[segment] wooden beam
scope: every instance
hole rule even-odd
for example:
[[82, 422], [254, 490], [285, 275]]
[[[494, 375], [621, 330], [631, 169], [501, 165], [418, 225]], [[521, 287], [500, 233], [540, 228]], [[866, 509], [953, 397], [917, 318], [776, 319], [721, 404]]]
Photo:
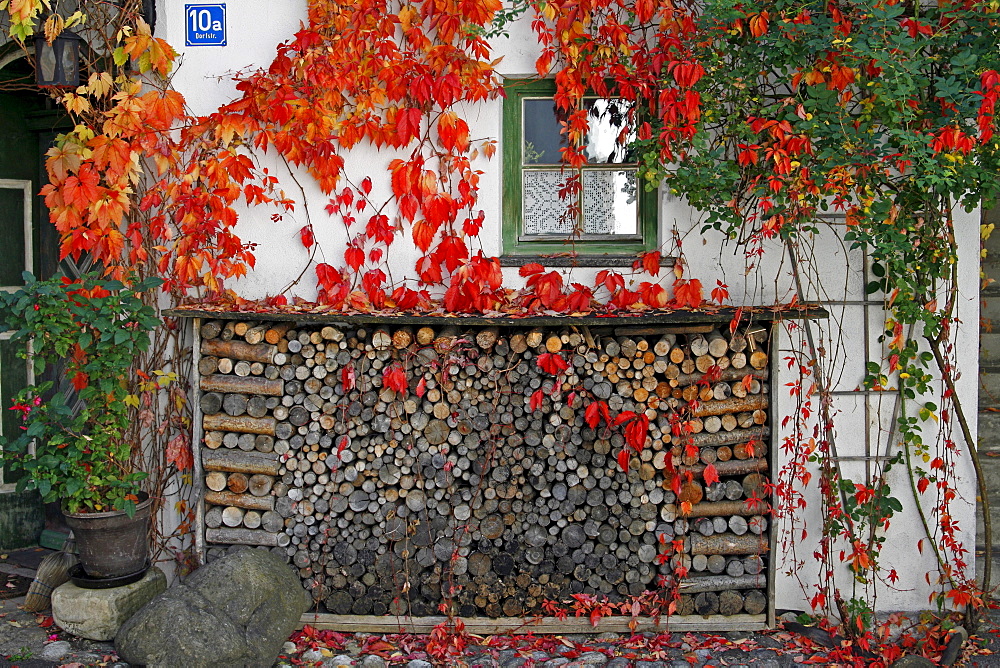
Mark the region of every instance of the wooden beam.
[[[613, 616], [601, 619], [595, 628], [586, 618], [568, 618], [562, 621], [555, 617], [494, 619], [488, 618], [461, 618], [467, 632], [480, 635], [515, 633], [554, 634], [611, 632], [616, 633], [630, 633], [629, 624], [633, 618], [622, 616]], [[436, 626], [448, 622], [445, 616], [411, 617], [337, 615], [322, 613], [306, 613], [300, 619], [299, 629], [305, 624], [321, 630], [332, 630], [347, 633], [393, 633], [397, 632], [428, 633]], [[662, 617], [657, 625], [652, 617], [639, 617], [635, 632], [696, 631], [746, 631], [766, 629], [766, 616], [741, 614], [728, 617], [674, 616], [668, 618]]]

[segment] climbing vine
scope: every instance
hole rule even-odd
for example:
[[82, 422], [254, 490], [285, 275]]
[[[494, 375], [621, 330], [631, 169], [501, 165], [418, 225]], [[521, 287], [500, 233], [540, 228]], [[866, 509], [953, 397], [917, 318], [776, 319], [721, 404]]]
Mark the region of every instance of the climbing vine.
[[[551, 0], [502, 6], [499, 0], [310, 0], [307, 24], [281, 47], [269, 68], [238, 77], [239, 98], [204, 118], [191, 115], [168, 79], [175, 52], [138, 20], [112, 32], [111, 62], [91, 72], [85, 85], [58, 98], [77, 123], [49, 154], [46, 198], [66, 256], [91, 255], [114, 273], [137, 267], [160, 274], [177, 297], [193, 287], [207, 297], [239, 302], [226, 285], [254, 265], [254, 252], [233, 233], [238, 203], [294, 207], [254, 154], [270, 151], [314, 177], [324, 195], [327, 220], [307, 216], [298, 232], [322, 307], [354, 312], [393, 310], [530, 314], [705, 307], [702, 283], [688, 275], [682, 259], [663, 272], [660, 259], [681, 245], [639, 255], [631, 273], [604, 269], [586, 284], [534, 263], [521, 267], [522, 290], [506, 287], [499, 261], [484, 252], [479, 235], [489, 221], [478, 199], [483, 163], [496, 151], [495, 138], [474, 137], [462, 110], [501, 97], [502, 83], [489, 39], [519, 20], [529, 21], [538, 42], [537, 74], [556, 80], [555, 102], [565, 120], [567, 168], [583, 165], [588, 116], [581, 101], [589, 93], [626, 100], [645, 187], [675, 191], [705, 215], [703, 228], [741, 247], [750, 273], [775, 241], [787, 250], [799, 282], [801, 243], [821, 231], [816, 218], [829, 214], [843, 216], [846, 242], [871, 257], [869, 293], [884, 295], [886, 356], [866, 369], [865, 387], [899, 401], [891, 442], [872, 479], [852, 482], [839, 470], [824, 353], [804, 325], [788, 364], [800, 377], [789, 386], [798, 407], [783, 445], [789, 461], [774, 485], [780, 509], [794, 525], [816, 471], [825, 525], [816, 555], [822, 573], [811, 603], [818, 609], [838, 606], [841, 617], [867, 624], [866, 592], [878, 578], [892, 585], [898, 574], [880, 570], [879, 549], [907, 491], [889, 488], [889, 469], [904, 467], [927, 535], [919, 547], [933, 550], [941, 567], [934, 591], [960, 605], [976, 603], [975, 587], [965, 577], [967, 554], [950, 514], [957, 495], [955, 426], [976, 458], [969, 425], [954, 387], [958, 254], [952, 207], [991, 203], [1000, 191], [995, 109], [1000, 90], [997, 8], [988, 2], [942, 2], [932, 6], [890, 1], [673, 2], [592, 0]], [[36, 28], [43, 2], [5, 0], [13, 37], [23, 40]], [[644, 426], [638, 416], [610, 416], [596, 404], [586, 419], [622, 427], [633, 450], [644, 447]], [[350, 152], [361, 145], [384, 150], [383, 172], [352, 165]], [[345, 244], [335, 257], [319, 254], [319, 225], [338, 226]], [[403, 243], [420, 251], [415, 266], [398, 276], [387, 257]], [[835, 576], [839, 563], [847, 563], [856, 583], [845, 602]], [[728, 288], [720, 280], [711, 300], [725, 303]], [[538, 360], [558, 375], [561, 357]], [[266, 305], [283, 306], [290, 297], [277, 294]], [[567, 196], [582, 186], [570, 178]]]

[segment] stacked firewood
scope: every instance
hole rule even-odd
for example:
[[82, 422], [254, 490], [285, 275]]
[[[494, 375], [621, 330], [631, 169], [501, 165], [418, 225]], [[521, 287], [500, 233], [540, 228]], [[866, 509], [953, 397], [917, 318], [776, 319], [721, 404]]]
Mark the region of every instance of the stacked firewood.
[[[199, 364], [204, 436], [205, 535], [211, 559], [231, 545], [263, 545], [291, 561], [314, 599], [336, 614], [437, 614], [443, 607], [466, 616], [517, 616], [540, 613], [542, 602], [584, 593], [621, 600], [670, 585], [681, 570], [679, 614], [728, 615], [765, 612], [769, 539], [766, 486], [769, 456], [767, 329], [755, 326], [734, 335], [707, 327], [563, 329], [342, 326], [210, 320], [202, 325]], [[621, 471], [616, 456], [627, 446], [620, 428], [586, 422], [586, 407], [604, 401], [611, 417], [628, 410], [649, 418], [648, 440]], [[542, 354], [557, 354], [568, 367], [554, 375], [537, 363]]]

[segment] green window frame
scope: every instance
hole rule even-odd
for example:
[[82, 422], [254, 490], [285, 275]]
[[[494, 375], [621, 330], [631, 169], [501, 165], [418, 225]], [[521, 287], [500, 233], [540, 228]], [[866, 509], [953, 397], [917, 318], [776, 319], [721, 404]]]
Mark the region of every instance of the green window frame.
[[[503, 191], [502, 260], [507, 259], [506, 264], [521, 264], [518, 260], [577, 251], [578, 257], [593, 265], [631, 263], [637, 253], [658, 248], [658, 191], [647, 192], [641, 179], [636, 178], [636, 225], [634, 234], [580, 234], [573, 238], [567, 233], [525, 234], [524, 195], [525, 171], [552, 172], [559, 167], [550, 160], [540, 164], [525, 159], [525, 110], [527, 101], [551, 99], [557, 90], [552, 79], [507, 79], [505, 83], [506, 98], [503, 105], [502, 182]], [[628, 172], [638, 167], [636, 162], [594, 162], [580, 170], [584, 174], [602, 172]], [[600, 96], [594, 95], [586, 98], [599, 100]]]

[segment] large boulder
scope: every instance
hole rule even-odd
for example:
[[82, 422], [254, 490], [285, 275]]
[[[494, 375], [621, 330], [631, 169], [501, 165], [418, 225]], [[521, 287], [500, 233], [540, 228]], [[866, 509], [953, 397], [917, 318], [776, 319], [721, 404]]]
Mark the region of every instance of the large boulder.
[[270, 667], [311, 602], [297, 576], [278, 556], [262, 550], [246, 549], [226, 556], [200, 569], [153, 600], [125, 623], [114, 639], [120, 657], [131, 664], [158, 667]]

